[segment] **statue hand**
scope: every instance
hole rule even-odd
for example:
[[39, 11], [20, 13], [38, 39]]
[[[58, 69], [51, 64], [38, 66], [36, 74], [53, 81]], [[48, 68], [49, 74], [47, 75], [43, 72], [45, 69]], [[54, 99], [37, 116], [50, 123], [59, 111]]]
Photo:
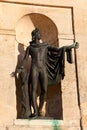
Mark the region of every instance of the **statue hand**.
[[79, 48], [79, 44], [80, 43], [76, 42], [74, 43], [70, 46], [68, 46], [68, 49], [73, 48], [78, 49]]
[[16, 70], [16, 71], [11, 73], [11, 75], [10, 73], [11, 77], [15, 77], [16, 75], [22, 73], [20, 72], [24, 72], [24, 66], [21, 66], [21, 67]]
[[15, 77], [16, 75], [15, 71], [14, 73], [13, 71], [10, 75], [12, 76], [10, 77]]
[[77, 41], [75, 44], [75, 48], [78, 49], [79, 47], [79, 43]]
[[72, 45], [68, 46], [64, 46], [66, 50], [74, 48], [77, 49], [79, 48], [79, 43], [77, 42], [73, 43]]

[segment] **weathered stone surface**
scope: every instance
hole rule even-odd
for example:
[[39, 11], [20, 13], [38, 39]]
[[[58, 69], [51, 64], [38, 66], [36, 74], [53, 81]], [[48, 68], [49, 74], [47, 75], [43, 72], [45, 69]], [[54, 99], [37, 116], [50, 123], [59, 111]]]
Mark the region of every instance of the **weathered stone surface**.
[[2, 126], [4, 127], [0, 127], [0, 130], [6, 130], [6, 127]]
[[25, 125], [30, 127], [35, 126], [36, 127], [37, 126], [41, 127], [42, 126], [48, 127], [52, 126], [50, 127], [55, 126], [60, 126], [73, 127], [71, 126], [78, 127], [79, 125], [79, 120], [78, 119], [74, 120], [75, 119], [71, 120], [68, 119], [64, 120], [56, 120], [50, 119], [52, 120], [46, 119], [48, 120], [44, 119], [43, 120], [41, 119], [30, 120], [26, 119], [22, 120], [21, 119], [18, 119], [14, 120], [14, 125], [19, 126], [17, 125], [22, 126], [24, 126]]
[[80, 127], [68, 127], [67, 130], [80, 130]]
[[37, 120], [22, 120], [18, 119], [20, 120], [16, 120], [15, 119], [14, 124], [16, 126], [12, 127], [13, 126], [9, 127], [9, 130], [17, 130], [18, 128], [18, 130], [22, 129], [29, 130], [27, 129], [34, 130], [32, 129], [39, 130], [37, 129], [44, 130], [42, 129], [50, 130], [55, 129], [62, 130], [60, 129], [65, 130], [65, 128], [63, 124], [63, 121], [59, 120], [43, 120], [45, 119], [39, 120], [41, 119]]
[[[45, 130], [43, 129], [48, 130], [80, 130], [80, 128], [78, 127], [68, 127], [68, 128], [64, 126], [65, 127], [28, 127], [24, 126], [20, 127], [21, 126], [17, 126], [13, 127], [9, 127], [9, 130], [34, 130], [32, 129], [36, 130], [40, 129], [41, 130]], [[86, 130], [85, 128], [84, 130]]]
[[64, 111], [64, 119], [71, 119], [69, 120], [78, 119], [79, 121], [80, 116], [78, 107], [76, 107], [76, 110], [73, 106], [72, 108], [65, 108]]
[[[10, 75], [14, 69], [15, 57], [15, 49], [14, 36], [10, 36], [0, 35], [0, 41], [1, 39], [0, 46], [1, 46], [0, 49], [0, 82], [1, 80], [0, 85], [0, 105], [1, 103], [0, 108], [0, 125], [7, 124], [13, 124], [13, 119], [14, 119], [16, 115], [16, 111], [15, 106], [16, 108], [15, 102], [16, 104], [15, 88], [15, 82], [13, 78], [11, 78], [11, 75]], [[4, 115], [5, 113], [5, 117]]]
[[[33, 127], [20, 126], [22, 127], [18, 126], [12, 126], [14, 127], [10, 127], [9, 130], [45, 130], [43, 129], [48, 130], [54, 130], [52, 129], [61, 130], [67, 130], [67, 128], [59, 127], [43, 127], [45, 126], [41, 127], [38, 126], [36, 127], [31, 126]], [[80, 130], [78, 129], [73, 129], [76, 130]]]

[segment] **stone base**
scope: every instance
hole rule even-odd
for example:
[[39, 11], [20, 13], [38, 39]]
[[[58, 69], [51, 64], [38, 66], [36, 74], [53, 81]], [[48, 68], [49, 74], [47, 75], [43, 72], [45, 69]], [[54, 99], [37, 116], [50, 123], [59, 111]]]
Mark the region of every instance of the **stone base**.
[[14, 122], [14, 128], [13, 129], [11, 128], [8, 130], [45, 130], [43, 129], [48, 130], [66, 130], [64, 129], [63, 128], [63, 121], [61, 120], [56, 120], [42, 119], [34, 119], [32, 120], [28, 119], [30, 120], [26, 119], [28, 120], [24, 119], [22, 120], [20, 119], [16, 120]]
[[[73, 121], [67, 120], [68, 121], [60, 120], [55, 120], [51, 119], [53, 120], [45, 119], [32, 119], [34, 120], [26, 119], [16, 119], [18, 120], [14, 120], [14, 124], [12, 125], [1, 127], [0, 126], [0, 130], [80, 130], [79, 124], [79, 120], [71, 120]], [[84, 130], [86, 130], [85, 128]]]
[[81, 129], [77, 126], [79, 126], [79, 122], [76, 120], [70, 121], [66, 121], [68, 122], [61, 120], [56, 120], [42, 119], [34, 119], [32, 120], [28, 119], [30, 120], [26, 119], [16, 119], [18, 120], [14, 120], [14, 125], [13, 126], [9, 126], [8, 129], [9, 130], [79, 130]]

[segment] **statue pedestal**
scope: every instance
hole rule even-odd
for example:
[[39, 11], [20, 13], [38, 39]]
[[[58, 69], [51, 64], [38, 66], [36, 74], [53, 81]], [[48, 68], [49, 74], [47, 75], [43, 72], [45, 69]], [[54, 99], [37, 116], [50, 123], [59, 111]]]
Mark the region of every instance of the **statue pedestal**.
[[63, 129], [63, 125], [64, 127], [63, 122], [62, 120], [56, 120], [42, 119], [32, 119], [34, 120], [26, 119], [18, 119], [14, 121], [14, 126], [15, 128], [14, 129], [18, 128], [20, 130], [45, 130], [43, 129], [48, 130], [66, 130], [64, 129]]
[[14, 124], [9, 126], [8, 129], [9, 130], [80, 130], [79, 124], [79, 120], [71, 120], [73, 121], [69, 120], [60, 120], [46, 119], [32, 119], [34, 120], [26, 119], [16, 119], [15, 121], [14, 119]]

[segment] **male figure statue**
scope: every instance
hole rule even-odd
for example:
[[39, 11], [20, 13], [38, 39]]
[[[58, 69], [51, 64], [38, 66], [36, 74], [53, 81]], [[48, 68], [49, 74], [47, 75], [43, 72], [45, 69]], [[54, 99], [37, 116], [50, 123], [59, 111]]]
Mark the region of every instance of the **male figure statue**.
[[[26, 65], [26, 60], [30, 54], [31, 56], [31, 66], [29, 80], [30, 83], [32, 88], [31, 91], [32, 98], [32, 102], [34, 110], [34, 113], [29, 117], [34, 117], [41, 116], [42, 114], [42, 110], [44, 103], [47, 91], [48, 80], [47, 75], [46, 62], [46, 58], [48, 50], [51, 51], [53, 51], [58, 52], [60, 48], [55, 47], [47, 44], [48, 43], [40, 43], [41, 36], [40, 31], [37, 27], [36, 29], [32, 31], [32, 41], [31, 41], [29, 46], [27, 47], [24, 58], [24, 62], [22, 68], [22, 70], [25, 63]], [[39, 108], [37, 105], [37, 91], [38, 81], [40, 82], [40, 86], [41, 90], [40, 99]], [[65, 46], [65, 50], [69, 49], [70, 48], [77, 48], [78, 45], [77, 44], [73, 44], [70, 46]]]

